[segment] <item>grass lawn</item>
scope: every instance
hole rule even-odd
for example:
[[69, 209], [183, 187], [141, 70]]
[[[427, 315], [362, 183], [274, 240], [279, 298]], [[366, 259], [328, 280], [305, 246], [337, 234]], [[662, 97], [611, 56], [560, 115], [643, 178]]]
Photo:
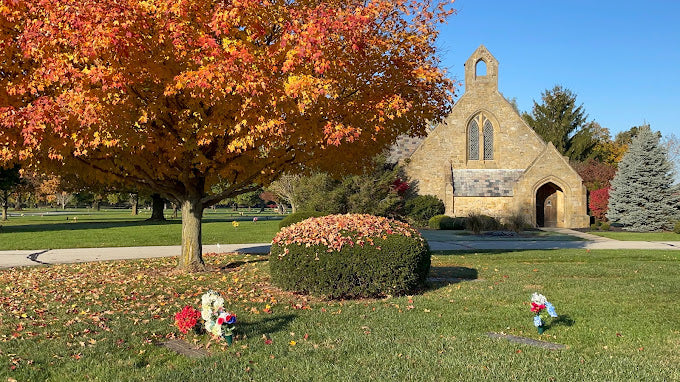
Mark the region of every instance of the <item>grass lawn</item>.
[[643, 232], [631, 232], [619, 231], [615, 232], [611, 231], [590, 231], [589, 233], [600, 236], [617, 240], [628, 241], [680, 241], [680, 235], [673, 232], [651, 232], [647, 233]]
[[[145, 210], [138, 216], [131, 216], [129, 210], [90, 212], [83, 210], [76, 210], [66, 214], [42, 214], [31, 211], [25, 212], [25, 216], [11, 217], [7, 222], [0, 222], [0, 250], [41, 249], [135, 246], [170, 245], [181, 245], [181, 219], [171, 219], [166, 222], [149, 222], [145, 221], [149, 216], [149, 212]], [[216, 210], [206, 210], [202, 228], [203, 244], [216, 244], [255, 243], [270, 242], [274, 235], [278, 230], [279, 216], [244, 212], [245, 216], [230, 211]], [[235, 220], [240, 222], [237, 228], [231, 224]], [[253, 217], [258, 217], [258, 221], [253, 223]]]
[[[433, 256], [432, 283], [422, 294], [373, 300], [325, 301], [282, 292], [269, 285], [267, 257], [244, 255], [210, 255], [205, 259], [218, 270], [194, 275], [172, 275], [176, 259], [156, 259], [8, 269], [0, 272], [0, 379], [69, 381], [76, 380], [124, 381], [153, 380], [171, 381], [406, 380], [410, 381], [449, 380], [548, 380], [571, 381], [594, 380], [680, 380], [680, 300], [680, 253], [673, 251], [609, 251], [555, 250], [484, 253], [443, 253]], [[237, 339], [232, 348], [211, 345], [209, 358], [188, 359], [156, 344], [180, 334], [173, 326], [173, 315], [187, 304], [198, 306], [201, 294], [212, 288], [224, 294], [227, 308], [238, 314]], [[533, 325], [528, 299], [535, 290], [548, 296], [562, 319], [539, 337]], [[565, 350], [554, 351], [488, 338], [487, 332], [500, 332], [567, 345]], [[207, 339], [188, 334], [187, 341], [205, 345]], [[271, 315], [263, 310], [271, 304]]]
[[[96, 212], [84, 209], [64, 211], [28, 210], [20, 212], [25, 216], [12, 216], [8, 221], [0, 222], [0, 250], [16, 250], [138, 246], [181, 245], [181, 220], [176, 218], [163, 222], [147, 222], [150, 212], [142, 209], [139, 215], [131, 216], [129, 210], [112, 210]], [[243, 217], [238, 212], [222, 209], [214, 210], [206, 209], [204, 216], [204, 222], [202, 228], [203, 244], [265, 243], [270, 241], [278, 230], [280, 215], [249, 213], [245, 209]], [[422, 230], [423, 236], [432, 241], [509, 240], [581, 240], [572, 236], [542, 231], [526, 231], [516, 237], [497, 237], [486, 235], [477, 235], [464, 231]], [[239, 220], [239, 226], [235, 228], [231, 223]], [[258, 221], [254, 224], [253, 217], [257, 217]], [[170, 213], [166, 209], [166, 217]]]

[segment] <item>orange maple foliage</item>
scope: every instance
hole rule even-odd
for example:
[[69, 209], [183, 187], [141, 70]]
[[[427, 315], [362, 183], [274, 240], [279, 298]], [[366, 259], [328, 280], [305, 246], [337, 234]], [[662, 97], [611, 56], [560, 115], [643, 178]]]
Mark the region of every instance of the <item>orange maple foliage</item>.
[[203, 208], [275, 179], [281, 171], [300, 165], [338, 172], [351, 171], [362, 159], [377, 153], [401, 134], [423, 135], [428, 122], [442, 117], [448, 110], [454, 86], [439, 67], [435, 52], [436, 27], [452, 13], [447, 4], [418, 0], [314, 0], [292, 1], [270, 0], [59, 0], [0, 0], [0, 161], [23, 161], [23, 165], [48, 171], [77, 173], [100, 183], [136, 184], [183, 204], [183, 250], [180, 267], [201, 268], [200, 225]]

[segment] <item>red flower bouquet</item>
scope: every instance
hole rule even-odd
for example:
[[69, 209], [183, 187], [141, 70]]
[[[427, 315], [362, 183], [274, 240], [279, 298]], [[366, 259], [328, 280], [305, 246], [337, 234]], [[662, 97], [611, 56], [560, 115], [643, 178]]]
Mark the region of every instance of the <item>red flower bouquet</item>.
[[175, 324], [182, 333], [186, 334], [189, 330], [195, 328], [198, 322], [201, 317], [201, 312], [194, 308], [190, 306], [185, 306], [182, 310], [175, 315]]

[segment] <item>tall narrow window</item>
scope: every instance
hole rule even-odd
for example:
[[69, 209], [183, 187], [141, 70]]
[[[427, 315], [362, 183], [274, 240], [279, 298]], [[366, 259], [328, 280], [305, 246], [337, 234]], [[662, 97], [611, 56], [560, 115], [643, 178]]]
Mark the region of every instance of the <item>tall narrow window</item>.
[[479, 160], [479, 128], [476, 119], [474, 119], [469, 123], [468, 134], [468, 160]]
[[494, 125], [484, 112], [475, 115], [469, 122], [467, 132], [467, 148], [468, 160], [478, 160], [491, 161], [495, 159], [494, 148]]
[[494, 146], [493, 139], [493, 127], [490, 121], [488, 119], [484, 122], [483, 131], [483, 136], [484, 160], [493, 160], [494, 155], [493, 150]]

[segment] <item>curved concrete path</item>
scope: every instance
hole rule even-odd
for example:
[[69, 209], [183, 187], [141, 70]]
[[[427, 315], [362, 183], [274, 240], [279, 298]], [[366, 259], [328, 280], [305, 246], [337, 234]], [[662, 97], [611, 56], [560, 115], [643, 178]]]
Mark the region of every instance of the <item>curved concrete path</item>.
[[[496, 238], [492, 240], [452, 240], [448, 241], [440, 237], [435, 240], [428, 240], [431, 250], [539, 250], [562, 249], [621, 249], [680, 250], [680, 241], [657, 242], [645, 241], [620, 241], [571, 230], [554, 228], [547, 230], [578, 237], [584, 240], [548, 240], [544, 239], [530, 240], [524, 239], [518, 240], [511, 237], [506, 239]], [[122, 247], [28, 250], [0, 251], [0, 268], [24, 266], [58, 264], [111, 260], [134, 259], [178, 256], [180, 252], [180, 246], [151, 246], [147, 247]], [[250, 244], [203, 245], [204, 253], [216, 252], [220, 253], [231, 252], [264, 254], [269, 252], [270, 243], [254, 243]]]
[[[0, 251], [0, 268], [54, 264], [88, 262], [95, 261], [169, 257], [179, 256], [181, 246], [148, 246], [146, 247], [123, 247], [89, 248], [57, 249]], [[220, 253], [230, 252], [253, 253], [269, 253], [270, 243], [255, 243], [253, 244], [209, 245], [203, 245], [203, 253], [215, 252]]]

